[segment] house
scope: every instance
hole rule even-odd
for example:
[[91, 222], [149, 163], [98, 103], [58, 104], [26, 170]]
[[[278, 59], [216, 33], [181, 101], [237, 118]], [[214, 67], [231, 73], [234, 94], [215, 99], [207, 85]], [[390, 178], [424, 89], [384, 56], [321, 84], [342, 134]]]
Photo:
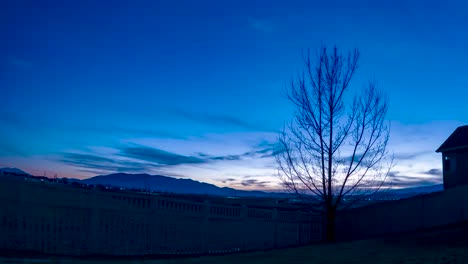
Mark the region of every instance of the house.
[[464, 125], [457, 128], [445, 141], [435, 152], [442, 153], [443, 169], [443, 175], [444, 189], [452, 188], [461, 185], [468, 185], [468, 125]]

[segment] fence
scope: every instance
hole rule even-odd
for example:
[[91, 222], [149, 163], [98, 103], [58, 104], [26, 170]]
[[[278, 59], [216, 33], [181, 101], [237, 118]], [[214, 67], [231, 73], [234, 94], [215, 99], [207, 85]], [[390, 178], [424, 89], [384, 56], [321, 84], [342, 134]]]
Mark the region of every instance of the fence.
[[359, 239], [389, 234], [423, 229], [453, 224], [468, 221], [468, 186], [462, 186], [440, 192], [433, 193], [396, 201], [385, 202], [372, 205], [343, 212], [337, 217], [336, 226], [337, 239], [344, 240]]
[[321, 240], [321, 217], [286, 207], [258, 207], [244, 204], [231, 199], [210, 199], [206, 197], [190, 196], [172, 197], [168, 195], [147, 194], [132, 192], [118, 192], [90, 190], [57, 183], [32, 182], [27, 180], [14, 180], [0, 179], [0, 250], [34, 251], [49, 254], [86, 255], [147, 255], [170, 254], [204, 254], [269, 249], [307, 244]]

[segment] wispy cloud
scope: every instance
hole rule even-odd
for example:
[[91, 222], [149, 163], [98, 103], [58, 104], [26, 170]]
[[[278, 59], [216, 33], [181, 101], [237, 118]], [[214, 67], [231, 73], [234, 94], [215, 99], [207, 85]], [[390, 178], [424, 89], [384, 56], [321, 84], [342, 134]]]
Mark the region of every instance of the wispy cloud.
[[271, 157], [275, 152], [274, 147], [270, 146], [252, 150], [241, 154], [217, 155], [210, 155], [202, 152], [198, 152], [193, 155], [183, 155], [156, 148], [144, 146], [128, 146], [120, 148], [120, 155], [129, 158], [151, 162], [163, 166], [172, 166], [186, 164], [200, 164], [218, 161], [237, 161], [249, 158], [260, 158]]
[[228, 186], [234, 188], [255, 190], [255, 189], [259, 190], [263, 190], [270, 189], [272, 186], [273, 182], [269, 180], [249, 179], [248, 179], [247, 179], [225, 178], [227, 179], [217, 179], [217, 181], [227, 185]]
[[236, 179], [232, 178], [228, 178], [224, 179], [217, 179], [218, 183], [219, 182], [225, 183], [224, 184], [233, 182], [237, 181]]
[[176, 165], [187, 164], [196, 164], [205, 163], [206, 159], [200, 157], [192, 156], [186, 156], [166, 151], [160, 149], [143, 146], [134, 146], [130, 147], [124, 147], [120, 149], [121, 153], [119, 155], [130, 158], [151, 162], [160, 165], [172, 166]]
[[157, 168], [157, 165], [135, 161], [121, 160], [109, 158], [104, 157], [95, 155], [88, 154], [74, 153], [61, 153], [62, 157], [58, 160], [61, 162], [74, 167], [79, 168], [79, 171], [96, 173], [98, 174], [102, 173], [117, 172], [130, 172], [135, 173], [142, 172], [146, 172], [154, 168]]
[[[276, 164], [273, 157], [280, 151], [277, 147], [275, 133], [252, 131], [245, 132], [222, 134], [208, 134], [203, 136], [179, 139], [169, 138], [146, 138], [122, 140], [119, 146], [113, 147], [108, 150], [90, 149], [83, 151], [92, 156], [81, 156], [63, 155], [62, 162], [72, 166], [76, 169], [88, 173], [101, 171], [112, 172], [145, 172], [152, 173], [156, 171], [170, 174], [175, 173], [199, 180], [242, 189], [267, 189], [278, 185], [278, 180], [275, 175]], [[423, 144], [412, 147], [405, 141], [398, 144], [398, 153], [394, 154], [397, 164], [389, 174], [389, 185], [401, 187], [409, 187], [442, 183], [442, 170], [436, 167], [440, 159], [437, 154], [426, 151]], [[234, 118], [222, 118], [222, 116], [202, 115], [186, 113], [187, 118], [191, 120], [213, 124], [228, 122], [233, 126], [249, 126]]]
[[442, 182], [441, 180], [434, 178], [424, 178], [406, 177], [402, 177], [400, 176], [384, 183], [384, 186], [388, 187], [401, 188], [407, 188], [424, 186], [441, 184]]
[[212, 157], [205, 155], [205, 156], [207, 160], [220, 161], [234, 161], [241, 160], [243, 156], [244, 155], [232, 155], [220, 156], [216, 156]]
[[[60, 157], [57, 159], [62, 163], [71, 166], [81, 172], [97, 174], [118, 172], [139, 173], [151, 173], [158, 172], [173, 174], [172, 172], [187, 174], [182, 176], [190, 176], [194, 169], [199, 168], [196, 170], [215, 168], [219, 174], [220, 169], [234, 170], [236, 168], [244, 167], [243, 173], [239, 176], [238, 186], [247, 187], [247, 185], [253, 186], [253, 182], [241, 177], [246, 175], [248, 170], [256, 170], [255, 165], [262, 160], [268, 160], [275, 151], [274, 144], [268, 143], [262, 142], [252, 147], [252, 150], [238, 154], [216, 155], [209, 154], [202, 152], [198, 152], [191, 154], [174, 152], [163, 149], [130, 143], [113, 148], [88, 148], [85, 152], [81, 151], [71, 151], [59, 153]], [[231, 185], [235, 177], [228, 177], [222, 183]], [[268, 184], [264, 182], [257, 185], [259, 186]], [[241, 184], [240, 180], [245, 180], [244, 184]], [[217, 182], [221, 182], [218, 177]]]
[[396, 153], [394, 155], [395, 160], [401, 160], [414, 159], [421, 156], [428, 154], [433, 154], [429, 151], [414, 151], [414, 152]]
[[243, 156], [246, 157], [265, 158], [269, 158], [273, 157], [278, 154], [285, 150], [280, 149], [279, 145], [273, 142], [263, 141], [258, 144], [252, 147], [252, 150], [249, 151], [244, 153]]
[[421, 172], [424, 174], [436, 176], [442, 176], [443, 174], [441, 169], [437, 168], [432, 168], [434, 169], [431, 169], [427, 171]]
[[241, 181], [240, 185], [247, 187], [264, 188], [268, 186], [271, 182], [269, 181], [260, 181], [256, 179], [247, 179], [249, 180], [245, 180]]
[[93, 170], [117, 172], [140, 172], [149, 170], [155, 168], [171, 167], [181, 165], [192, 165], [203, 164], [222, 161], [238, 161], [250, 154], [214, 156], [202, 153], [197, 153], [194, 155], [183, 155], [155, 148], [144, 146], [123, 146], [118, 149], [118, 153], [116, 158], [102, 155], [87, 154], [66, 152], [61, 154], [60, 162], [87, 170]]
[[442, 179], [439, 174], [436, 173], [438, 169], [430, 169], [432, 170], [422, 172], [426, 176], [410, 176], [404, 175], [397, 171], [391, 171], [388, 176], [389, 177], [384, 185], [387, 186], [403, 188], [411, 187], [415, 187], [427, 185], [433, 185], [442, 183]]

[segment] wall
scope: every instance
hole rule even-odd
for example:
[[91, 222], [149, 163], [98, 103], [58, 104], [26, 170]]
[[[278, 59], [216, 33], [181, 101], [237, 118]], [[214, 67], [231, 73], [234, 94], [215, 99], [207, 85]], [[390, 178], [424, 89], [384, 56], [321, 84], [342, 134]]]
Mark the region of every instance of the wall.
[[29, 180], [10, 180], [0, 177], [0, 250], [34, 251], [51, 254], [86, 255], [93, 254], [116, 255], [177, 254], [202, 254], [267, 249], [307, 244], [321, 239], [321, 220], [319, 216], [301, 212], [296, 209], [285, 207], [256, 207], [251, 204], [246, 205], [233, 200], [190, 197], [124, 192], [89, 190], [58, 183], [40, 182], [33, 182]]
[[342, 212], [337, 217], [336, 228], [337, 240], [361, 239], [388, 234], [422, 229], [458, 223], [464, 221], [468, 221], [468, 186], [460, 186], [441, 192], [433, 193], [401, 200], [385, 202]]
[[[443, 173], [444, 189], [456, 187], [462, 185], [468, 185], [468, 177], [465, 176], [468, 172], [468, 152], [464, 149], [451, 152], [444, 152], [442, 156], [443, 166]], [[447, 169], [447, 161], [451, 165]], [[447, 158], [450, 160], [445, 160]]]

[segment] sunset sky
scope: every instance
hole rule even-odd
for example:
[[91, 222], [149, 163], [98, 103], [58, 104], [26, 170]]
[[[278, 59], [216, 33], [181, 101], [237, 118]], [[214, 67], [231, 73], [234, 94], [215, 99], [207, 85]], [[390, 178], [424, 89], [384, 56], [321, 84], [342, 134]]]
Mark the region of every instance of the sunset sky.
[[391, 172], [392, 179], [399, 187], [441, 183], [441, 158], [434, 151], [456, 127], [468, 123], [468, 5], [461, 1], [93, 1], [34, 1], [8, 0], [0, 2], [0, 167], [16, 167], [37, 175], [83, 178], [116, 172], [159, 174], [192, 179], [242, 189], [277, 189], [276, 166], [271, 154], [279, 130], [292, 118], [293, 108], [284, 96], [289, 80], [302, 69], [302, 53], [309, 48], [314, 52], [323, 45], [334, 46], [344, 51], [357, 48], [361, 51], [360, 67], [351, 84], [351, 95], [370, 80], [375, 80], [388, 95], [390, 107], [387, 117], [391, 125], [390, 151], [394, 153], [397, 163]]

